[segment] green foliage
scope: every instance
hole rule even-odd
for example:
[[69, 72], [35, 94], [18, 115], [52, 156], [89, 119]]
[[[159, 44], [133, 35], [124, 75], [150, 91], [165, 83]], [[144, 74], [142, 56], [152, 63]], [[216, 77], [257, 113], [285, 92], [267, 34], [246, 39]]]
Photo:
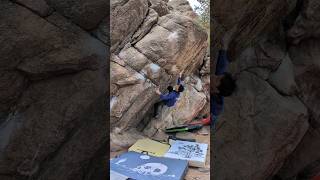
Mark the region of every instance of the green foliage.
[[206, 29], [208, 35], [208, 42], [210, 45], [210, 0], [197, 0], [200, 4], [200, 6], [196, 6], [195, 9], [195, 10], [199, 15], [199, 20], [198, 18], [199, 23], [202, 27]]
[[199, 19], [200, 17], [200, 21], [202, 25], [202, 26], [208, 30], [209, 30], [210, 26], [210, 0], [197, 0], [200, 4], [200, 6], [196, 6], [195, 9], [195, 11], [200, 15]]

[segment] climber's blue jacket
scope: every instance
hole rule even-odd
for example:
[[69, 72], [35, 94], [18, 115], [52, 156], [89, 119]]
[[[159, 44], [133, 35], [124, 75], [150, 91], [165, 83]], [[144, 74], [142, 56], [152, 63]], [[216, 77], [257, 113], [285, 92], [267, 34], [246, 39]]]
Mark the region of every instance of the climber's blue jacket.
[[176, 92], [177, 91], [173, 91], [169, 93], [164, 95], [162, 94], [160, 95], [160, 99], [163, 100], [166, 106], [170, 107], [174, 106], [177, 100], [178, 97], [179, 99], [180, 93]]
[[[211, 95], [210, 101], [211, 99], [210, 106], [211, 106], [210, 109], [213, 116], [211, 116], [216, 118], [223, 110], [224, 101], [224, 97], [220, 95]], [[222, 75], [225, 73], [227, 66], [229, 62], [227, 56], [227, 52], [224, 50], [220, 50], [218, 55], [218, 59], [217, 61], [215, 75]], [[214, 123], [213, 121], [212, 123]]]
[[[170, 107], [174, 106], [176, 102], [180, 95], [180, 93], [175, 91], [173, 91], [169, 93], [164, 95], [162, 94], [161, 93], [160, 98], [163, 102], [164, 100], [165, 105], [169, 107]], [[179, 76], [177, 83], [177, 85], [180, 85], [181, 83], [181, 79]]]

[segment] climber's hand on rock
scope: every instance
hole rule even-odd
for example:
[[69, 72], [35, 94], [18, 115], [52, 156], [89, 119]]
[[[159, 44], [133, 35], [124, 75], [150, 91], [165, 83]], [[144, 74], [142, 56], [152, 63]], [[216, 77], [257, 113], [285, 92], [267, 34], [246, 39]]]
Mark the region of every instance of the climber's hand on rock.
[[179, 73], [179, 77], [181, 78], [183, 74], [183, 71]]
[[159, 96], [160, 94], [161, 96], [160, 87], [156, 87], [156, 92]]

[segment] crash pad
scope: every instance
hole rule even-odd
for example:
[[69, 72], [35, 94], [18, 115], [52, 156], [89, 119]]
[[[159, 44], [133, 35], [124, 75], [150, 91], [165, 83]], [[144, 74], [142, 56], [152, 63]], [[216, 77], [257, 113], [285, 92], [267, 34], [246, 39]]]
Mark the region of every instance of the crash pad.
[[188, 167], [188, 162], [185, 160], [180, 160], [161, 157], [150, 156], [141, 153], [131, 152], [127, 152], [122, 154], [116, 158], [110, 160], [110, 171], [114, 171], [123, 176], [129, 177], [130, 179], [143, 180], [183, 180], [186, 174]]
[[147, 138], [143, 139], [138, 140], [134, 145], [132, 145], [128, 150], [128, 151], [132, 151], [140, 153], [144, 153], [150, 155], [158, 157], [163, 157], [170, 147], [170, 145], [168, 144], [163, 143]]
[[126, 176], [114, 171], [110, 170], [110, 180], [127, 180], [130, 178]]
[[163, 156], [165, 157], [177, 159], [186, 160], [188, 161], [190, 166], [199, 167], [203, 167], [205, 166], [208, 144], [185, 141], [182, 141], [176, 140], [171, 146], [167, 153]]

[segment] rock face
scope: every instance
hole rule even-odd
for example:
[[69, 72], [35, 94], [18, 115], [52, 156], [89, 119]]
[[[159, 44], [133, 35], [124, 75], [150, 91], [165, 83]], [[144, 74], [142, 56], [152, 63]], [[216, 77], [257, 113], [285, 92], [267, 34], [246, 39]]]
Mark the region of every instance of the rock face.
[[157, 25], [142, 39], [135, 45], [135, 48], [147, 57], [147, 58], [156, 63], [163, 68], [170, 74], [177, 74], [177, 70], [183, 71], [187, 74], [191, 73], [198, 67], [202, 64], [203, 57], [205, 56], [207, 45], [205, 42], [207, 38], [206, 34], [200, 26], [195, 24], [192, 20], [184, 16], [178, 15], [169, 14], [160, 18]]
[[289, 31], [288, 33], [288, 37], [292, 39], [295, 44], [300, 42], [302, 40], [307, 38], [314, 37], [319, 38], [320, 32], [319, 30], [320, 26], [319, 19], [320, 21], [319, 9], [320, 11], [320, 5], [319, 1], [313, 0], [304, 0], [302, 4], [302, 9], [292, 27]]
[[320, 71], [319, 48], [319, 2], [315, 0], [281, 1], [263, 1], [255, 0], [231, 2], [216, 0], [214, 6], [213, 23], [217, 25], [213, 30], [216, 36], [211, 55], [216, 60], [217, 51], [220, 46], [220, 40], [225, 32], [234, 28], [236, 35], [232, 37], [229, 55], [234, 62], [230, 65], [229, 69], [236, 78], [238, 87], [235, 94], [225, 100], [225, 111], [218, 121], [217, 130], [214, 136], [214, 148], [213, 152], [214, 160], [213, 179], [222, 179], [310, 179], [320, 172], [319, 133], [320, 122], [319, 75]]
[[148, 12], [148, 0], [128, 0], [130, 1], [122, 0], [112, 0], [110, 5], [111, 5], [110, 17], [110, 21], [111, 30], [110, 28], [111, 44], [111, 52], [115, 51], [118, 52], [123, 46], [131, 41], [132, 36], [138, 28], [143, 21], [145, 17]]
[[162, 0], [148, 0], [151, 5], [150, 8], [154, 9], [159, 15], [159, 16], [163, 16], [169, 13], [169, 9], [166, 2]]
[[308, 131], [296, 149], [287, 159], [282, 169], [280, 170], [279, 175], [284, 178], [291, 178], [297, 176], [303, 178], [309, 179], [318, 174], [320, 170], [320, 153], [315, 149], [319, 149], [320, 145], [319, 139], [320, 137], [319, 133], [320, 129], [320, 106], [319, 81], [320, 77], [319, 75], [320, 71], [319, 60], [319, 42], [318, 38], [313, 40], [306, 40], [301, 42], [298, 46], [294, 45], [290, 47], [290, 54], [293, 58], [296, 69], [296, 75], [297, 85], [299, 86], [300, 92], [299, 96], [308, 108], [310, 114], [309, 121], [310, 127]]
[[39, 0], [35, 2], [36, 1], [28, 0], [17, 0], [13, 2], [15, 2], [21, 5], [26, 7], [35, 12], [42, 17], [45, 17], [49, 15], [52, 10], [48, 5], [45, 0]]
[[67, 18], [72, 20], [72, 22], [78, 25], [84, 29], [87, 30], [91, 30], [97, 27], [102, 20], [106, 17], [108, 13], [107, 10], [109, 6], [108, 5], [109, 2], [104, 0], [94, 0], [96, 1], [86, 0], [77, 1], [69, 0], [45, 0], [49, 6], [53, 8], [62, 15]]
[[190, 5], [190, 3], [186, 0], [170, 0], [168, 3], [168, 4], [172, 9], [173, 12], [179, 13], [192, 18], [196, 18], [197, 16], [197, 15], [193, 10]]
[[297, 90], [297, 86], [295, 80], [293, 69], [293, 65], [288, 55], [282, 62], [278, 69], [274, 72], [270, 74], [269, 80], [270, 84], [274, 86], [279, 92], [285, 95], [291, 95], [295, 94]]
[[40, 1], [36, 3], [31, 1], [9, 1], [5, 0], [0, 2], [0, 27], [1, 31], [0, 42], [3, 46], [0, 51], [1, 58], [0, 64], [0, 179], [26, 179], [30, 178], [39, 179], [91, 179], [95, 171], [90, 164], [92, 160], [102, 159], [103, 155], [99, 154], [106, 141], [105, 117], [107, 116], [105, 108], [106, 104], [107, 87], [105, 83], [107, 77], [106, 70], [107, 46], [84, 29], [89, 30], [98, 26], [105, 16], [105, 7], [106, 1], [83, 1], [79, 2], [67, 1]]
[[[111, 120], [110, 124], [113, 138], [111, 140], [112, 150], [116, 150], [121, 147], [127, 147], [133, 144], [137, 137], [146, 136], [153, 136], [158, 129], [162, 129], [169, 126], [183, 123], [191, 120], [207, 105], [208, 98], [203, 87], [204, 82], [203, 78], [199, 78], [199, 72], [204, 64], [204, 60], [207, 50], [207, 40], [208, 36], [205, 30], [200, 26], [190, 17], [182, 13], [173, 10], [169, 12], [169, 6], [166, 1], [158, 0], [151, 0], [145, 4], [143, 0], [137, 1], [127, 1], [123, 4], [115, 1], [111, 12], [114, 23], [111, 23], [111, 37], [112, 47], [111, 70], [111, 99], [110, 103], [111, 111]], [[164, 109], [160, 113], [162, 118], [156, 120], [152, 119], [153, 107], [156, 102], [160, 100], [158, 95], [154, 92], [158, 85], [163, 93], [168, 85], [175, 85], [178, 75], [183, 70], [185, 79], [185, 90], [176, 104], [175, 108]], [[130, 27], [124, 27], [122, 32], [118, 25], [124, 23], [118, 21], [122, 19], [129, 22]], [[136, 13], [140, 12], [138, 16], [131, 14], [131, 10]], [[124, 9], [128, 6], [130, 11]], [[123, 137], [128, 141], [122, 141]], [[127, 13], [118, 13], [123, 11]], [[133, 3], [129, 7], [129, 3]]]
[[[243, 179], [264, 179], [272, 174], [279, 169], [287, 154], [293, 151], [307, 130], [308, 126], [308, 115], [307, 110], [297, 97], [283, 97], [269, 84], [258, 76], [248, 72], [243, 72], [237, 78], [238, 89], [235, 95], [226, 102], [225, 113], [220, 117], [214, 141], [216, 146], [215, 151], [215, 176], [224, 179], [232, 179], [237, 176]], [[228, 173], [225, 173], [224, 167], [228, 167]], [[229, 153], [223, 157], [222, 153]]]
[[235, 36], [231, 42], [230, 53], [231, 58], [235, 58], [245, 49], [251, 44], [257, 42], [261, 33], [267, 33], [279, 24], [279, 20], [283, 18], [292, 10], [292, 3], [294, 8], [295, 1], [275, 1], [253, 0], [240, 0], [236, 2], [229, 0], [218, 0], [214, 2], [213, 11], [214, 12], [213, 16], [216, 21], [217, 25], [224, 31], [236, 28]]

